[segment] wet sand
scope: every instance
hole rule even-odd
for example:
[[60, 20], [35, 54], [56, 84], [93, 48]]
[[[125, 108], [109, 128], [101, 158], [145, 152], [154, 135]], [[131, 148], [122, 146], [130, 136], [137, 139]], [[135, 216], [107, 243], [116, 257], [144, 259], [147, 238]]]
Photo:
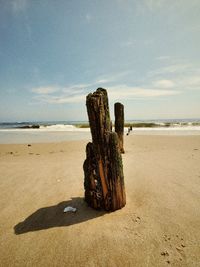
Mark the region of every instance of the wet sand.
[[[57, 143], [36, 144], [0, 145], [0, 266], [124, 266], [200, 266], [200, 136], [141, 136], [131, 135], [125, 137], [125, 148], [126, 152], [123, 156], [123, 160], [127, 200], [127, 207], [112, 213], [106, 213], [102, 211], [96, 211], [88, 207], [83, 200], [84, 191], [83, 186], [83, 172], [82, 167], [85, 156], [86, 141], [73, 141]], [[77, 213], [63, 213], [63, 208], [69, 205], [77, 208]]]

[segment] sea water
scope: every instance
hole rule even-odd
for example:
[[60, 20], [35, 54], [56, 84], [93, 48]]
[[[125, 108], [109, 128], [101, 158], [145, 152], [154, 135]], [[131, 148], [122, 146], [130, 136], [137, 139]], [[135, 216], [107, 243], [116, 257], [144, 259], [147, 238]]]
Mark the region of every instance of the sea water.
[[[68, 141], [75, 140], [91, 140], [90, 128], [79, 128], [80, 124], [85, 124], [88, 122], [64, 122], [60, 121], [61, 122], [6, 122], [0, 123], [0, 143], [3, 144], [33, 143], [54, 142]], [[200, 135], [200, 119], [190, 119], [180, 120], [164, 120], [138, 121], [129, 121], [129, 123], [136, 123], [138, 127], [133, 127], [129, 135]], [[140, 127], [140, 124], [145, 122], [146, 123], [152, 123], [157, 124], [153, 127]], [[128, 128], [124, 127], [125, 137], [128, 132]]]
[[[63, 122], [61, 121], [57, 122], [51, 121], [53, 122], [6, 122], [0, 123], [0, 144], [11, 144], [36, 143], [53, 142], [57, 142], [75, 140], [90, 140], [90, 132], [89, 128], [79, 128], [73, 125], [74, 122]], [[80, 122], [75, 122], [78, 123]]]

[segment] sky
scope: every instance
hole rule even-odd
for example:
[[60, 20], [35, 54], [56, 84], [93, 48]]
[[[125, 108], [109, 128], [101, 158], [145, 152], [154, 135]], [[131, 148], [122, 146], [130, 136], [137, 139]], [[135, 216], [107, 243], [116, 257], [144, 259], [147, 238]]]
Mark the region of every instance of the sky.
[[108, 92], [111, 116], [113, 119], [113, 106], [116, 101], [124, 104], [125, 120], [200, 118], [200, 0], [72, 0], [0, 0], [0, 121], [74, 121], [87, 120], [87, 112], [85, 104], [87, 94], [94, 91], [99, 87], [106, 88]]

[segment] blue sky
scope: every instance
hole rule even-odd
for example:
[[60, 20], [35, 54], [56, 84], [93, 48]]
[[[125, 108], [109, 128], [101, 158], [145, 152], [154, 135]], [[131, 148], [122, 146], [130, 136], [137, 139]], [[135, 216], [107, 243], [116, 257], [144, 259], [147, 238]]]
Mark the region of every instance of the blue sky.
[[0, 121], [77, 120], [87, 120], [87, 114], [85, 104], [85, 98], [88, 93], [94, 91], [100, 86], [108, 89], [111, 114], [113, 118], [113, 102], [120, 101], [125, 105], [125, 119], [162, 119], [185, 118], [200, 118], [200, 0], [194, 0], [97, 0], [57, 0], [0, 0]]

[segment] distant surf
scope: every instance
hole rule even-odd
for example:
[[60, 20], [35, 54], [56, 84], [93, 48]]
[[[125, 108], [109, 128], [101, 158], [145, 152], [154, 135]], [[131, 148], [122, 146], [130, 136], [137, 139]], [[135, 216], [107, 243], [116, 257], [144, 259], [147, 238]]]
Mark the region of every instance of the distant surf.
[[[19, 143], [34, 143], [51, 142], [55, 142], [77, 140], [91, 140], [91, 137], [89, 125], [87, 121], [72, 122], [56, 121], [47, 122], [6, 122], [0, 123], [0, 143], [8, 144]], [[138, 120], [126, 121], [124, 130], [125, 136], [128, 132], [128, 128], [132, 125], [132, 131], [129, 133], [132, 135], [194, 135], [200, 135], [200, 119], [179, 119], [175, 120], [151, 120], [140, 121]]]
[[[0, 130], [30, 130], [34, 129], [38, 130], [57, 131], [75, 131], [79, 129], [80, 127], [78, 126], [80, 122], [75, 123], [73, 122], [56, 122], [52, 121], [54, 122], [6, 122], [0, 123]], [[84, 123], [82, 122], [80, 123], [87, 124], [86, 122]]]
[[[72, 121], [67, 122], [63, 121], [53, 121], [41, 122], [37, 121], [39, 122], [4, 122], [0, 123], [0, 130], [30, 130], [34, 129], [38, 130], [55, 131], [78, 131], [89, 128], [89, 123], [86, 121], [76, 121], [78, 122]], [[131, 126], [134, 128], [181, 128], [183, 129], [189, 127], [189, 128], [194, 127], [194, 129], [200, 127], [200, 119], [169, 119], [167, 120], [129, 120], [125, 122], [125, 127], [129, 127]]]

